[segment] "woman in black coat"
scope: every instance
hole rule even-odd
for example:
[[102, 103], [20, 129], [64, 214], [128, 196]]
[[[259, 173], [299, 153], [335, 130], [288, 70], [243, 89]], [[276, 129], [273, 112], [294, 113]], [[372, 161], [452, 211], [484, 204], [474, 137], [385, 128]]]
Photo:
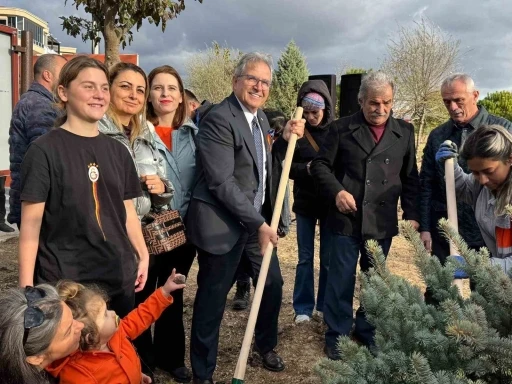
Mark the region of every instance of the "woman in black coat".
[[316, 308], [318, 312], [323, 312], [323, 303], [328, 270], [330, 248], [329, 243], [329, 231], [326, 224], [327, 205], [319, 197], [309, 170], [310, 163], [316, 156], [326, 137], [329, 123], [333, 120], [334, 112], [333, 104], [326, 84], [321, 80], [311, 80], [304, 83], [300, 89], [296, 105], [304, 107], [303, 116], [306, 120], [306, 128], [304, 137], [298, 140], [290, 172], [290, 178], [294, 180], [294, 203], [292, 209], [296, 216], [297, 227], [298, 261], [293, 298], [293, 305], [295, 313], [295, 322], [299, 323], [311, 320], [315, 304], [314, 279], [314, 243], [316, 223], [320, 222], [320, 269]]

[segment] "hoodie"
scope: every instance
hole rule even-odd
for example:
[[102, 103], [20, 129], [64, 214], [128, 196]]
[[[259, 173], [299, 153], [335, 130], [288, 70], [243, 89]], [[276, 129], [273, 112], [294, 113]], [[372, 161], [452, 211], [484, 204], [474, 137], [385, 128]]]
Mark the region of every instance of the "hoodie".
[[[292, 162], [290, 173], [290, 178], [294, 180], [294, 186], [293, 190], [294, 200], [292, 211], [301, 215], [319, 218], [325, 217], [327, 210], [327, 205], [323, 200], [318, 197], [317, 189], [311, 176], [307, 170], [307, 164], [315, 158], [317, 153], [305, 136], [298, 140]], [[307, 93], [314, 92], [320, 94], [324, 99], [325, 103], [324, 116], [322, 121], [318, 126], [313, 127], [306, 121], [306, 128], [320, 149], [328, 133], [328, 127], [334, 118], [334, 110], [333, 105], [327, 85], [321, 80], [311, 80], [304, 83], [299, 90], [297, 101], [297, 106], [300, 106], [302, 100]]]

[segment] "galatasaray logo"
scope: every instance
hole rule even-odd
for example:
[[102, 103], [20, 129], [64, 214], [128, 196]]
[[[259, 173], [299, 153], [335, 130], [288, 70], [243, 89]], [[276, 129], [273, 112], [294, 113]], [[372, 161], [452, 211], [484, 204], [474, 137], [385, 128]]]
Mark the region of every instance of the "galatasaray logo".
[[97, 166], [95, 163], [91, 163], [88, 167], [89, 167], [88, 174], [90, 180], [94, 183], [99, 179], [99, 171]]

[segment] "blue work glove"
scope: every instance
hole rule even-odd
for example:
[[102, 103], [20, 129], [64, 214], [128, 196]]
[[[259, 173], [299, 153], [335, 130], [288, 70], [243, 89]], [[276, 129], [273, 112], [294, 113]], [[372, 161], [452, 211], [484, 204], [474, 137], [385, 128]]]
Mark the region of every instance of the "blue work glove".
[[[454, 273], [454, 279], [465, 279], [469, 278], [469, 277], [465, 271], [461, 269], [457, 268]], [[462, 256], [458, 255], [453, 255], [448, 257], [453, 258], [459, 262], [463, 264], [465, 264], [465, 260]]]
[[458, 150], [457, 145], [453, 142], [452, 142], [448, 140], [441, 144], [435, 156], [436, 161], [442, 163], [451, 158], [456, 159], [458, 155]]

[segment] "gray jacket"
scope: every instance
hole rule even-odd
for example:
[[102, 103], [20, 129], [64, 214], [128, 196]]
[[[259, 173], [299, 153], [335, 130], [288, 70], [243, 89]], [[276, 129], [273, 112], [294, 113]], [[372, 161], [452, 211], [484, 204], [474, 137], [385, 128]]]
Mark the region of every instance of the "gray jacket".
[[137, 137], [132, 146], [127, 135], [118, 129], [114, 122], [110, 118], [105, 115], [99, 122], [99, 131], [108, 136], [119, 141], [125, 146], [132, 156], [139, 177], [146, 175], [158, 175], [166, 187], [165, 193], [158, 195], [150, 194], [143, 184], [142, 189], [143, 193], [141, 197], [134, 199], [134, 203], [139, 220], [149, 212], [152, 206], [158, 209], [164, 208], [170, 203], [174, 193], [174, 188], [172, 184], [166, 177], [164, 160], [157, 149], [153, 137], [146, 124], [138, 138]]
[[473, 207], [475, 218], [485, 243], [491, 255], [491, 264], [496, 265], [500, 265], [506, 273], [512, 268], [512, 249], [505, 248], [500, 251], [497, 246], [497, 241], [495, 233], [496, 229], [496, 225], [503, 228], [510, 228], [510, 216], [507, 215], [495, 216], [495, 198], [490, 190], [486, 187], [479, 184], [472, 174], [466, 174], [459, 165], [455, 162], [455, 186], [457, 199]]

